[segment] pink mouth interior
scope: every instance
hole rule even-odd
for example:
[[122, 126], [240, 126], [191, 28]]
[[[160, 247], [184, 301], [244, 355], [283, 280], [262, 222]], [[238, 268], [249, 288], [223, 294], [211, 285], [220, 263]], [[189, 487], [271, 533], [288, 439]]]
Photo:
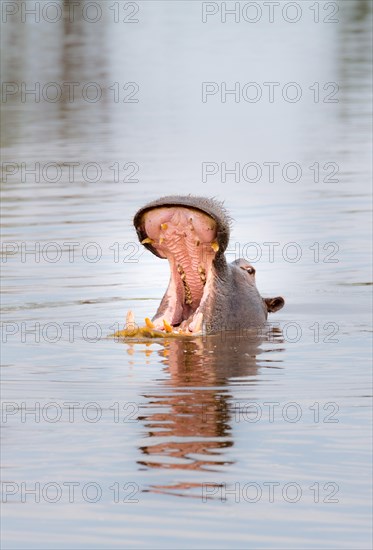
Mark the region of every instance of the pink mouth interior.
[[196, 209], [178, 206], [170, 207], [158, 207], [144, 213], [142, 220], [142, 225], [148, 241], [161, 257], [168, 259], [170, 265], [171, 275], [169, 286], [166, 293], [168, 300], [167, 307], [160, 317], [156, 316], [153, 320], [160, 328], [164, 318], [173, 326], [178, 326], [185, 321], [185, 326], [190, 326], [194, 315], [206, 296], [208, 284], [212, 270], [212, 263], [217, 250], [216, 236], [217, 232], [216, 222], [208, 215]]

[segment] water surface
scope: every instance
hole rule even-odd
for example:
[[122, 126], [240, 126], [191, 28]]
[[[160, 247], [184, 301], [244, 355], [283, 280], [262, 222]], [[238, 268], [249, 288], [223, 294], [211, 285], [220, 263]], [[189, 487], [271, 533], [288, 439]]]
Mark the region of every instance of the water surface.
[[[95, 24], [81, 2], [71, 22], [64, 2], [64, 18], [51, 24], [52, 12], [38, 22], [9, 15], [3, 30], [3, 82], [16, 84], [2, 102], [3, 213], [3, 392], [3, 548], [297, 548], [371, 548], [371, 320], [370, 161], [371, 141], [371, 3], [364, 0], [329, 3], [338, 7], [337, 22], [323, 22], [332, 9], [319, 1], [320, 23], [315, 23], [314, 2], [301, 2], [301, 19], [293, 24], [278, 15], [272, 24], [264, 14], [257, 23], [222, 21], [220, 12], [202, 23], [202, 2], [137, 2], [138, 12], [131, 16], [123, 2], [114, 2], [123, 17], [138, 19], [137, 23], [116, 22], [110, 2], [101, 2], [102, 16]], [[270, 317], [270, 328], [257, 337], [244, 332], [201, 339], [128, 344], [105, 338], [122, 324], [130, 308], [139, 322], [154, 314], [168, 281], [168, 266], [139, 246], [130, 219], [146, 201], [168, 193], [196, 193], [223, 199], [235, 222], [227, 258], [247, 257], [257, 268], [257, 285], [264, 296], [284, 295], [287, 307]], [[230, 95], [221, 101], [222, 82], [229, 88], [256, 82], [264, 96], [255, 103]], [[295, 82], [302, 93], [298, 102], [286, 101], [281, 93], [288, 82]], [[219, 92], [202, 102], [202, 82], [218, 83]], [[40, 82], [40, 96], [22, 95], [22, 81], [29, 90]], [[63, 89], [62, 96], [51, 102], [53, 87], [53, 82]], [[274, 101], [268, 101], [268, 82], [276, 83]], [[218, 169], [216, 174], [203, 177], [205, 163]], [[222, 163], [238, 172], [222, 176]], [[102, 98], [90, 102], [95, 90], [102, 90]], [[65, 83], [76, 83], [72, 97]], [[301, 167], [301, 177], [296, 181], [294, 167]], [[263, 173], [254, 181], [258, 165]], [[276, 170], [270, 179], [269, 164]]]

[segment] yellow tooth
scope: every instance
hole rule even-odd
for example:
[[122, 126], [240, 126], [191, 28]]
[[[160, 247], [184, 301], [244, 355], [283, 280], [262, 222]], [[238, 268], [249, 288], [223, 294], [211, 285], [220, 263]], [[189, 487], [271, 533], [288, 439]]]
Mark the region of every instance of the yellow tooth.
[[163, 323], [165, 331], [168, 332], [172, 332], [172, 326], [164, 319], [163, 318]]
[[145, 322], [146, 326], [150, 329], [153, 329], [155, 326], [151, 320], [147, 317], [146, 319], [145, 317]]
[[211, 247], [216, 253], [219, 249], [219, 245], [217, 241], [213, 241], [211, 244]]
[[162, 223], [161, 226], [160, 226], [162, 230], [166, 230], [168, 227], [167, 223]]
[[165, 240], [162, 236], [159, 240], [159, 244], [162, 245]]
[[152, 244], [155, 242], [150, 238], [148, 237], [144, 239], [141, 242], [141, 244]]
[[205, 268], [204, 270], [203, 266], [199, 266], [198, 269], [198, 273], [205, 273]]

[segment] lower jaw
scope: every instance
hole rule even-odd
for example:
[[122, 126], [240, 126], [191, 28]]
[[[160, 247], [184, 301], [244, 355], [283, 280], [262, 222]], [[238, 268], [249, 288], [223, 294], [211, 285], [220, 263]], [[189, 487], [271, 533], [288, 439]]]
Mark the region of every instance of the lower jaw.
[[[162, 326], [156, 326], [149, 318], [145, 318], [143, 327], [136, 324], [134, 315], [132, 311], [128, 311], [125, 325], [123, 329], [115, 332], [111, 337], [122, 339], [132, 339], [134, 340], [144, 338], [194, 337], [203, 335], [203, 317], [202, 313], [198, 313], [191, 319], [185, 320], [179, 325], [172, 326], [164, 319]], [[193, 331], [190, 330], [191, 323], [193, 323]]]
[[186, 334], [201, 333], [203, 328], [203, 313], [197, 309], [188, 316], [175, 322], [171, 322], [167, 319], [167, 315], [157, 314], [151, 322], [148, 318], [145, 321], [148, 328], [167, 332], [168, 333], [174, 332], [180, 334]]
[[[205, 279], [200, 281], [194, 279], [194, 283], [190, 286], [187, 284], [189, 292], [185, 292], [185, 286], [181, 285], [177, 276], [172, 278], [159, 308], [152, 320], [147, 322], [148, 327], [163, 331], [189, 335], [202, 333], [207, 320], [207, 313], [210, 308], [210, 299], [214, 292], [214, 282], [215, 280], [214, 269], [210, 267], [210, 269], [205, 271]], [[192, 276], [187, 274], [184, 282], [192, 281]]]

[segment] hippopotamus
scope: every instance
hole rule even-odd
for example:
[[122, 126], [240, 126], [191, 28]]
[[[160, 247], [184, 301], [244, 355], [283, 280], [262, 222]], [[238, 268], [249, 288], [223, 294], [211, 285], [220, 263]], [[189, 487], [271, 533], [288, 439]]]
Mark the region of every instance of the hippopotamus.
[[255, 268], [242, 257], [228, 264], [224, 254], [229, 242], [231, 219], [222, 203], [215, 199], [189, 195], [187, 196], [166, 196], [148, 203], [135, 214], [133, 222], [140, 242], [157, 257], [168, 260], [170, 268], [170, 278], [168, 287], [152, 320], [147, 320], [147, 326], [159, 331], [176, 332], [192, 335], [198, 333], [214, 333], [225, 330], [245, 329], [264, 325], [269, 312], [275, 312], [283, 307], [284, 301], [283, 297], [262, 298], [257, 289], [255, 279]]

